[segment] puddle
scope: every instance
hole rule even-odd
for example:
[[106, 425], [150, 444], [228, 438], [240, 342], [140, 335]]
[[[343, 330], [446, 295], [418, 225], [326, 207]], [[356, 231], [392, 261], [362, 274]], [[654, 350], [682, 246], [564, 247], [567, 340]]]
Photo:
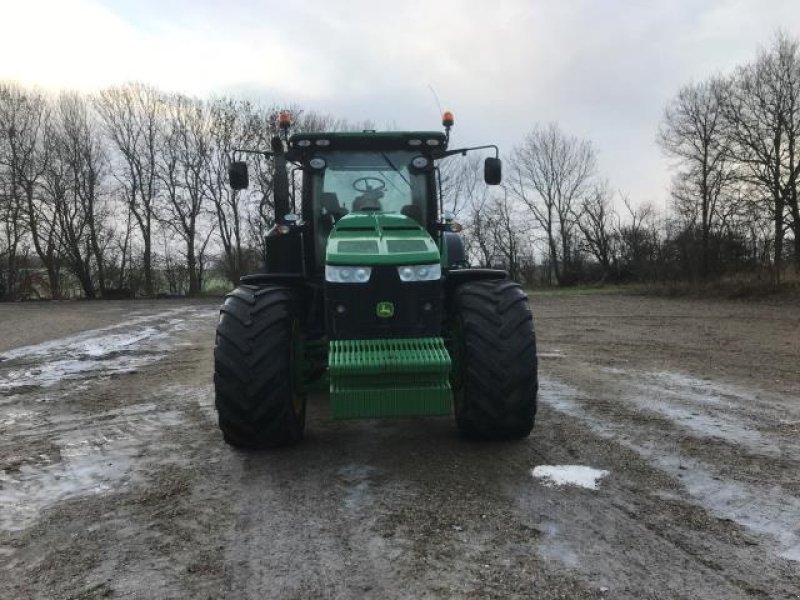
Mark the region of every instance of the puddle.
[[[689, 458], [657, 452], [650, 458], [662, 469], [682, 482], [689, 494], [718, 517], [731, 520], [754, 532], [775, 538], [781, 546], [780, 556], [795, 561], [800, 561], [800, 499], [787, 494], [778, 486], [758, 488], [737, 481], [722, 479], [707, 469], [704, 464]], [[646, 449], [641, 448], [639, 453], [647, 453]]]
[[756, 407], [758, 421], [767, 421], [768, 425], [779, 425], [782, 411], [776, 411], [775, 405], [763, 402], [759, 394], [730, 385], [702, 379], [679, 373], [630, 371], [617, 368], [607, 368], [603, 370], [621, 376], [620, 384], [629, 386], [632, 391], [620, 395], [621, 399], [639, 408], [659, 415], [700, 437], [723, 440], [731, 444], [744, 447], [753, 453], [774, 456], [781, 454], [781, 445], [772, 439], [763, 435], [751, 417]]
[[557, 523], [550, 521], [545, 521], [538, 526], [543, 535], [543, 539], [539, 543], [537, 547], [538, 554], [547, 560], [557, 562], [566, 566], [572, 569], [578, 569], [581, 563], [579, 555], [569, 542], [561, 537], [560, 527]]
[[346, 492], [342, 500], [342, 506], [348, 514], [360, 514], [374, 505], [374, 499], [372, 496], [372, 483], [370, 478], [376, 470], [373, 466], [358, 464], [350, 464], [342, 467], [337, 470], [337, 474], [345, 488]]
[[540, 465], [531, 470], [532, 476], [537, 479], [544, 485], [548, 487], [574, 486], [597, 491], [600, 481], [609, 474], [609, 471], [580, 465]]
[[682, 483], [688, 495], [699, 505], [719, 518], [730, 520], [757, 534], [771, 538], [777, 542], [779, 556], [794, 561], [800, 561], [800, 500], [778, 485], [758, 486], [723, 478], [717, 475], [705, 464], [675, 452], [673, 448], [665, 449], [653, 440], [653, 432], [631, 423], [612, 423], [602, 420], [587, 410], [578, 399], [581, 393], [575, 388], [553, 380], [543, 380], [541, 386], [540, 399], [558, 411], [581, 420], [598, 436], [613, 441], [634, 451], [656, 467]]
[[[104, 327], [85, 331], [77, 334], [33, 345], [19, 347], [3, 352], [0, 356], [0, 363], [25, 357], [48, 356], [72, 347], [90, 347], [95, 344], [102, 345], [102, 340], [111, 335], [109, 332], [126, 329], [167, 319], [186, 310], [185, 308], [175, 308], [164, 312], [141, 316]], [[118, 335], [132, 335], [123, 333]]]
[[[69, 428], [58, 433], [50, 441], [57, 448], [60, 459], [53, 461], [46, 455], [22, 464], [12, 470], [0, 470], [0, 530], [17, 531], [28, 527], [38, 519], [42, 511], [62, 501], [81, 496], [121, 491], [139, 480], [135, 462], [145, 455], [166, 428], [179, 426], [184, 420], [178, 411], [165, 411], [153, 403], [148, 403], [68, 421]], [[52, 418], [55, 431], [59, 430], [59, 418]]]
[[701, 437], [722, 439], [734, 445], [744, 446], [754, 453], [772, 455], [776, 456], [780, 454], [780, 447], [772, 441], [764, 438], [758, 430], [731, 415], [703, 413], [684, 406], [677, 406], [659, 398], [644, 398], [640, 397], [632, 400], [639, 406], [666, 417], [681, 427], [688, 429]]
[[[136, 370], [161, 359], [181, 344], [180, 332], [193, 329], [202, 322], [208, 323], [217, 311], [204, 307], [181, 307], [159, 313], [139, 315], [124, 322], [35, 345], [17, 348], [0, 355], [0, 434], [7, 440], [6, 448], [18, 446], [27, 455], [18, 460], [5, 463], [5, 469], [0, 468], [0, 530], [16, 531], [29, 527], [38, 520], [42, 512], [66, 500], [92, 495], [115, 493], [137, 484], [150, 467], [146, 463], [158, 459], [160, 463], [181, 461], [180, 453], [172, 452], [164, 432], [185, 422], [182, 410], [165, 410], [161, 400], [171, 387], [159, 388], [148, 402], [90, 414], [69, 412], [66, 406], [56, 401], [90, 387], [94, 380]], [[47, 441], [48, 454], [27, 453], [25, 446], [38, 440]]]
[[180, 399], [188, 403], [196, 403], [203, 415], [212, 423], [217, 424], [218, 420], [218, 416], [214, 402], [214, 389], [212, 384], [200, 385], [170, 384], [162, 388], [164, 397]]
[[[66, 380], [80, 380], [131, 372], [161, 359], [176, 343], [171, 339], [175, 333], [187, 329], [187, 319], [171, 318], [178, 312], [185, 313], [188, 309], [180, 308], [148, 316], [143, 316], [108, 327], [93, 330], [40, 344], [13, 349], [0, 355], [0, 392], [5, 396], [54, 386]], [[207, 309], [193, 309], [190, 318], [206, 320], [214, 313]]]

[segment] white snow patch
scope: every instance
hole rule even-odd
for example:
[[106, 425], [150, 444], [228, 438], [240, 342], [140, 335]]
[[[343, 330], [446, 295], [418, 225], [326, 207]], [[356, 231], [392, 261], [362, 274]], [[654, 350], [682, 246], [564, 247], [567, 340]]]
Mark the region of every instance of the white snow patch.
[[543, 484], [550, 487], [570, 485], [592, 490], [598, 489], [600, 480], [609, 474], [609, 471], [580, 465], [540, 465], [531, 470], [532, 477], [541, 480]]

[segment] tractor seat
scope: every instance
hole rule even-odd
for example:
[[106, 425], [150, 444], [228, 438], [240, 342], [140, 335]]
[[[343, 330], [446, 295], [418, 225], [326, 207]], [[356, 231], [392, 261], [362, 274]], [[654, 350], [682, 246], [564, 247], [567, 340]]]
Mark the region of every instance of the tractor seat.
[[320, 202], [327, 215], [331, 215], [335, 223], [337, 221], [342, 217], [349, 213], [339, 202], [337, 194], [333, 192], [322, 192], [320, 195]]
[[382, 211], [382, 206], [380, 202], [380, 198], [383, 197], [383, 193], [379, 191], [367, 191], [353, 200], [353, 212], [362, 211]]

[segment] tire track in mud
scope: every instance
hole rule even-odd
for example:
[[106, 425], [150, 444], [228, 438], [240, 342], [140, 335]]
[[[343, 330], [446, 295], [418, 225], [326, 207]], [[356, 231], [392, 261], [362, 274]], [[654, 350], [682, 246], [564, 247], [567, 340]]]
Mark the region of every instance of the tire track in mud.
[[[183, 307], [130, 319], [121, 323], [30, 346], [9, 350], [0, 355], [0, 432], [3, 436], [0, 453], [0, 529], [19, 530], [29, 526], [43, 509], [69, 498], [89, 493], [103, 493], [129, 483], [130, 462], [147, 442], [182, 424], [182, 415], [176, 410], [165, 410], [155, 403], [127, 405], [116, 409], [86, 412], [83, 401], [99, 383], [130, 375], [165, 357], [182, 344], [175, 336], [195, 326], [195, 321], [209, 319], [209, 311]], [[44, 452], [31, 455], [27, 448], [44, 447]]]
[[[14, 530], [0, 523], [0, 597], [327, 597], [404, 598], [408, 597], [667, 598], [797, 598], [799, 564], [778, 556], [792, 545], [758, 523], [741, 523], [714, 507], [709, 498], [765, 502], [770, 485], [758, 483], [769, 473], [778, 504], [769, 516], [791, 533], [790, 473], [798, 460], [792, 398], [773, 391], [747, 395], [750, 388], [687, 377], [680, 368], [654, 368], [627, 354], [611, 365], [604, 344], [617, 336], [599, 327], [590, 345], [571, 346], [573, 320], [560, 319], [556, 331], [540, 325], [542, 384], [540, 412], [532, 437], [518, 442], [481, 444], [460, 441], [450, 418], [333, 422], [324, 396], [311, 398], [307, 440], [298, 446], [271, 452], [241, 453], [224, 445], [217, 429], [211, 385], [214, 308], [186, 307], [169, 314], [157, 308], [99, 333], [119, 342], [147, 331], [138, 342], [98, 351], [97, 364], [108, 361], [110, 369], [84, 370], [48, 386], [15, 380], [14, 389], [0, 389], [0, 476], [16, 477], [11, 483], [0, 480], [0, 496], [14, 488], [22, 500], [59, 485], [79, 486], [13, 522], [25, 525]], [[582, 465], [610, 471], [594, 490], [568, 486], [551, 487], [532, 477], [531, 470], [540, 465]], [[41, 349], [0, 362], [0, 378], [11, 370], [38, 369], [42, 363], [92, 355], [88, 335], [52, 350]], [[142, 356], [150, 362], [114, 373], [114, 361]], [[595, 310], [598, 300], [590, 298], [569, 306]], [[619, 299], [602, 299], [612, 307], [620, 315]], [[560, 305], [551, 305], [549, 314], [569, 312]], [[709, 481], [715, 488], [691, 487]]]
[[[597, 372], [593, 378], [589, 364], [569, 371], [581, 374], [579, 378], [573, 376], [573, 382], [583, 386], [582, 390], [549, 380], [544, 381], [542, 399], [552, 407], [585, 423], [594, 433], [629, 448], [678, 481], [693, 500], [719, 518], [730, 520], [763, 537], [766, 551], [778, 558], [800, 561], [800, 498], [796, 495], [797, 483], [796, 475], [800, 470], [800, 444], [794, 436], [761, 435], [757, 427], [786, 413], [781, 409], [763, 410], [749, 420], [741, 404], [758, 395], [764, 403], [769, 394], [757, 394], [728, 386], [720, 385], [729, 401], [720, 416], [714, 395], [706, 393], [714, 384], [683, 376], [668, 377], [683, 383], [660, 394], [647, 382], [649, 378], [664, 380], [664, 373], [627, 378], [614, 371], [611, 375], [616, 381], [612, 387], [605, 373]], [[638, 396], [642, 391], [652, 393], [652, 397], [642, 400]], [[673, 398], [676, 394], [682, 398], [680, 404]]]
[[[623, 443], [632, 424], [618, 414], [603, 421], [610, 429], [590, 427], [585, 418], [547, 406], [548, 385], [544, 385], [542, 409], [532, 438], [515, 444], [471, 445], [456, 439], [450, 421], [331, 423], [324, 406], [312, 407], [308, 439], [301, 447], [245, 457], [236, 525], [228, 554], [235, 567], [232, 590], [243, 597], [427, 597], [599, 597], [795, 598], [799, 583], [792, 562], [775, 557], [783, 545], [762, 532], [756, 534], [716, 512], [688, 493], [681, 477], [652, 460], [651, 453]], [[530, 479], [530, 469], [541, 464], [581, 464], [610, 470], [597, 492], [573, 488], [550, 489]], [[644, 437], [669, 446], [688, 432], [675, 437], [669, 416], [686, 426], [688, 416], [678, 403], [666, 415], [635, 405], [628, 412]], [[749, 429], [723, 408], [690, 421], [701, 434], [735, 436]], [[763, 430], [746, 441], [764, 460], [781, 451]], [[601, 365], [576, 364], [562, 351], [544, 347], [540, 358], [563, 362], [565, 374]], [[656, 377], [643, 371], [630, 375], [640, 387], [663, 385]], [[724, 404], [732, 393], [727, 387], [720, 398], [705, 398], [707, 404]], [[612, 397], [622, 389], [611, 385], [607, 391]], [[764, 407], [776, 400], [765, 395]]]
[[[118, 324], [3, 353], [5, 359], [0, 365], [0, 447], [0, 597], [63, 597], [112, 594], [182, 598], [220, 587], [226, 574], [213, 545], [185, 546], [185, 540], [215, 532], [226, 524], [216, 516], [221, 490], [209, 489], [195, 473], [198, 463], [215, 464], [222, 459], [214, 452], [221, 447], [207, 444], [216, 434], [205, 409], [211, 401], [208, 356], [216, 309], [192, 306], [139, 315]], [[206, 581], [184, 581], [186, 568], [209, 572]]]
[[280, 451], [252, 454], [244, 458], [237, 522], [229, 544], [229, 561], [234, 564], [233, 595], [244, 597], [325, 597], [338, 598], [479, 597], [502, 598], [538, 594], [542, 597], [594, 597], [592, 587], [558, 568], [550, 569], [537, 555], [534, 548], [541, 534], [530, 519], [516, 516], [507, 485], [515, 480], [525, 487], [533, 485], [528, 471], [539, 462], [530, 440], [517, 443], [471, 444], [458, 439], [452, 418], [333, 422], [328, 415], [327, 399], [316, 397], [311, 405], [308, 437], [302, 445]]
[[[308, 441], [300, 447], [245, 457], [236, 527], [228, 548], [229, 561], [234, 564], [233, 591], [241, 597], [507, 597], [511, 596], [562, 597], [666, 597], [704, 598], [791, 597], [791, 571], [776, 568], [751, 537], [681, 496], [681, 484], [630, 449], [597, 435], [581, 421], [544, 406], [533, 438], [518, 443], [467, 444], [457, 439], [448, 419], [379, 423], [328, 423], [324, 406], [314, 406]], [[584, 464], [611, 470], [596, 492], [577, 488], [550, 488], [531, 479], [530, 470], [538, 464]]]
[[[587, 347], [570, 348], [559, 335], [559, 345], [570, 350], [543, 348], [541, 399], [544, 415], [585, 432], [577, 438], [602, 440], [605, 447], [598, 447], [595, 456], [607, 456], [608, 461], [596, 466], [612, 470], [609, 486], [628, 480], [609, 506], [597, 506], [597, 515], [607, 515], [618, 533], [602, 552], [587, 550], [585, 534], [608, 539], [608, 530], [590, 520], [577, 527], [571, 518], [560, 521], [569, 524], [552, 554], [576, 569], [592, 561], [604, 569], [587, 571], [592, 576], [603, 571], [624, 574], [628, 582], [651, 580], [652, 588], [622, 587], [629, 596], [729, 598], [734, 597], [797, 598], [799, 589], [800, 511], [796, 474], [800, 468], [800, 443], [783, 425], [797, 416], [800, 406], [796, 398], [707, 379], [699, 379], [678, 371], [610, 367], [587, 360]], [[622, 549], [622, 560], [611, 558]]]
[[19, 393], [24, 394], [40, 388], [60, 387], [62, 396], [69, 384], [73, 386], [84, 380], [135, 372], [139, 368], [163, 358], [175, 346], [174, 335], [192, 325], [194, 320], [208, 318], [208, 311], [185, 307], [172, 309], [151, 315], [139, 316], [117, 324], [34, 345], [11, 349], [0, 354], [0, 393], [7, 398], [2, 403], [12, 402]]

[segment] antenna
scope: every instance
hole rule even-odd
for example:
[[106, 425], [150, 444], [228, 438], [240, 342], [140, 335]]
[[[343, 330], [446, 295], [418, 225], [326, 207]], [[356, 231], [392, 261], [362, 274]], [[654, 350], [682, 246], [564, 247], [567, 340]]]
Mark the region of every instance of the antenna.
[[434, 97], [436, 103], [438, 108], [438, 113], [440, 116], [443, 112], [443, 111], [439, 98], [434, 88], [430, 83], [428, 87]]

